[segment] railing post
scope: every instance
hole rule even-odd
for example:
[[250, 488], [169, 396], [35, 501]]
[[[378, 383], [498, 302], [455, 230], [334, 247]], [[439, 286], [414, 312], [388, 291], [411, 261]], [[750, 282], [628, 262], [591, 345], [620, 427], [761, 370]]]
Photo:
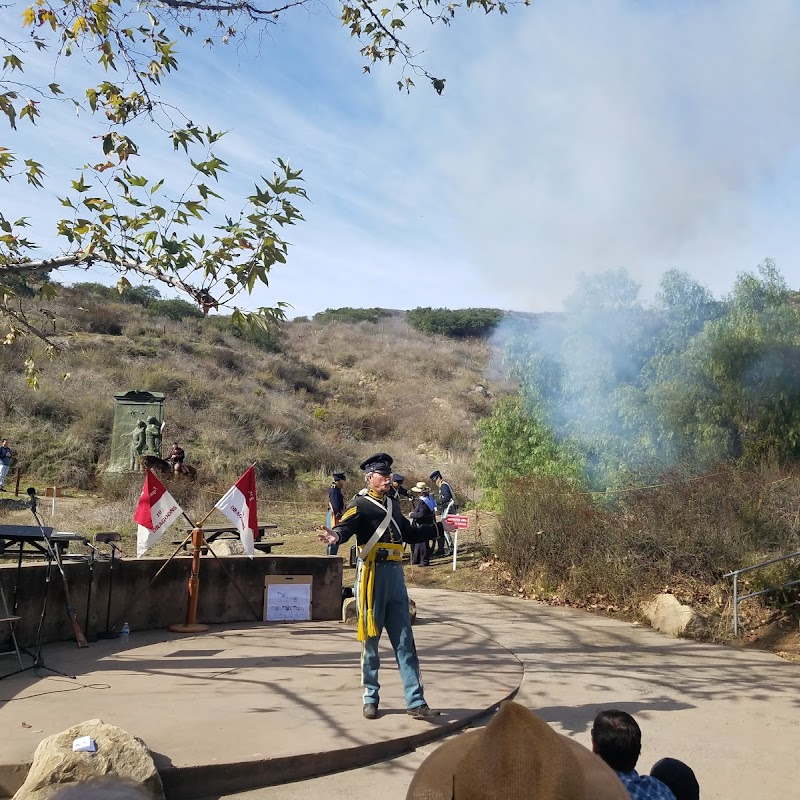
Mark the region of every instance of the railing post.
[[734, 635], [738, 637], [738, 572], [734, 572], [733, 579], [733, 585], [734, 593], [733, 601]]

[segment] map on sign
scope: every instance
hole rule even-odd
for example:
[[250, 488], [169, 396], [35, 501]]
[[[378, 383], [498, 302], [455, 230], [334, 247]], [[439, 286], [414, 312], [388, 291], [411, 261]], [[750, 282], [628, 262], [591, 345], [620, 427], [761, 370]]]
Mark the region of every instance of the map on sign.
[[312, 589], [312, 576], [265, 576], [265, 587], [264, 620], [278, 622], [306, 621], [311, 619]]
[[469, 521], [467, 515], [449, 515], [444, 519], [449, 523], [455, 526], [460, 529], [467, 529], [469, 526]]

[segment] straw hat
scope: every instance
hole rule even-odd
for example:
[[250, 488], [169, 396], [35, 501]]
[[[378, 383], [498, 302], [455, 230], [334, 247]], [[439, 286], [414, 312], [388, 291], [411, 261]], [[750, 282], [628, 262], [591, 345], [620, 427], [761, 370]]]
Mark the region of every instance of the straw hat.
[[430, 493], [429, 487], [423, 482], [418, 482], [415, 486], [411, 488], [411, 492], [422, 493]]
[[615, 773], [596, 755], [578, 743], [557, 733], [533, 712], [514, 702], [506, 702], [485, 728], [467, 732], [455, 737], [440, 747], [422, 763], [411, 783], [405, 800], [533, 800], [630, 800], [629, 794]]

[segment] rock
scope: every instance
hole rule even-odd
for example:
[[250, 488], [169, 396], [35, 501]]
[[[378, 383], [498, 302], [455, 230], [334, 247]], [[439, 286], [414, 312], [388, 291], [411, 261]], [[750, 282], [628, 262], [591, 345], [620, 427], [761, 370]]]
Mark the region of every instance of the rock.
[[651, 601], [642, 605], [641, 611], [652, 627], [673, 637], [693, 637], [703, 632], [707, 626], [705, 618], [689, 606], [681, 604], [673, 594], [658, 594]]
[[[36, 749], [31, 768], [24, 783], [14, 796], [13, 800], [50, 800], [67, 785], [76, 784], [111, 773], [139, 784], [144, 791], [143, 797], [149, 800], [164, 800], [165, 796], [161, 780], [149, 750], [143, 741], [118, 727], [93, 718], [43, 740]], [[73, 739], [89, 735], [95, 742], [97, 750], [93, 753], [72, 751]]]
[[[224, 539], [218, 539], [210, 543], [209, 547], [217, 556], [235, 556], [244, 555], [244, 549], [240, 540], [235, 538], [228, 538]], [[256, 549], [254, 555], [260, 556], [265, 554]]]
[[348, 598], [343, 602], [342, 611], [342, 622], [355, 627], [357, 623], [356, 602], [355, 598]]
[[[355, 627], [357, 623], [356, 602], [355, 598], [349, 598], [344, 601], [342, 609], [342, 619], [343, 623]], [[409, 598], [409, 611], [412, 625], [416, 622], [417, 610], [415, 602]]]
[[483, 397], [489, 397], [489, 393], [485, 386], [479, 384], [474, 387], [472, 392], [479, 395]]
[[139, 784], [129, 779], [112, 774], [93, 778], [79, 783], [69, 784], [59, 790], [54, 800], [148, 800], [150, 796], [147, 791]]

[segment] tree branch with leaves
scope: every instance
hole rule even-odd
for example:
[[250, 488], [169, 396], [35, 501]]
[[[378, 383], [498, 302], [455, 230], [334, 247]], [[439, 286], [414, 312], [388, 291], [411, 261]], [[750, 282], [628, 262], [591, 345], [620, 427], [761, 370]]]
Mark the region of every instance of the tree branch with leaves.
[[[18, 21], [20, 37], [0, 37], [0, 112], [8, 121], [10, 134], [26, 144], [23, 126], [40, 123], [54, 103], [71, 105], [99, 147], [95, 159], [79, 168], [79, 176], [57, 194], [66, 215], [53, 226], [59, 246], [44, 253], [30, 232], [30, 222], [0, 209], [0, 317], [5, 326], [4, 343], [8, 346], [31, 334], [52, 356], [63, 344], [43, 320], [42, 307], [58, 290], [51, 277], [68, 267], [87, 268], [100, 265], [117, 274], [120, 293], [142, 280], [159, 282], [190, 298], [204, 312], [231, 309], [236, 325], [263, 327], [284, 319], [284, 303], [250, 313], [236, 305], [241, 296], [268, 282], [270, 269], [287, 261], [289, 244], [284, 231], [303, 219], [299, 204], [308, 199], [301, 171], [277, 157], [270, 174], [260, 176], [249, 195], [234, 204], [218, 191], [219, 178], [229, 167], [214, 151], [223, 134], [195, 123], [160, 96], [162, 82], [179, 68], [178, 41], [203, 30], [205, 45], [225, 44], [238, 35], [240, 25], [272, 24], [314, 0], [298, 0], [273, 6], [252, 0], [166, 0], [136, 3], [125, 0], [37, 0], [3, 7], [4, 16]], [[417, 52], [402, 37], [408, 17], [419, 16], [432, 24], [449, 24], [461, 4], [427, 0], [402, 1], [388, 7], [368, 0], [345, 1], [340, 4], [340, 21], [360, 42], [365, 72], [378, 62], [403, 62], [398, 88], [409, 90], [414, 84], [409, 72], [425, 77], [440, 95], [446, 82], [419, 65]], [[135, 165], [145, 160], [133, 132], [133, 121], [144, 122], [171, 140], [177, 173], [186, 177], [182, 188]], [[48, 172], [40, 155], [22, 153], [0, 140], [0, 180], [43, 188]], [[100, 73], [90, 85], [75, 85], [74, 72], [66, 67], [78, 58], [84, 62], [81, 74]], [[466, 6], [506, 14], [506, 4], [492, 0], [467, 0]], [[27, 72], [53, 74], [53, 80], [27, 81]], [[50, 233], [36, 231], [39, 239], [48, 239]], [[68, 73], [67, 81], [57, 79], [62, 71]]]

